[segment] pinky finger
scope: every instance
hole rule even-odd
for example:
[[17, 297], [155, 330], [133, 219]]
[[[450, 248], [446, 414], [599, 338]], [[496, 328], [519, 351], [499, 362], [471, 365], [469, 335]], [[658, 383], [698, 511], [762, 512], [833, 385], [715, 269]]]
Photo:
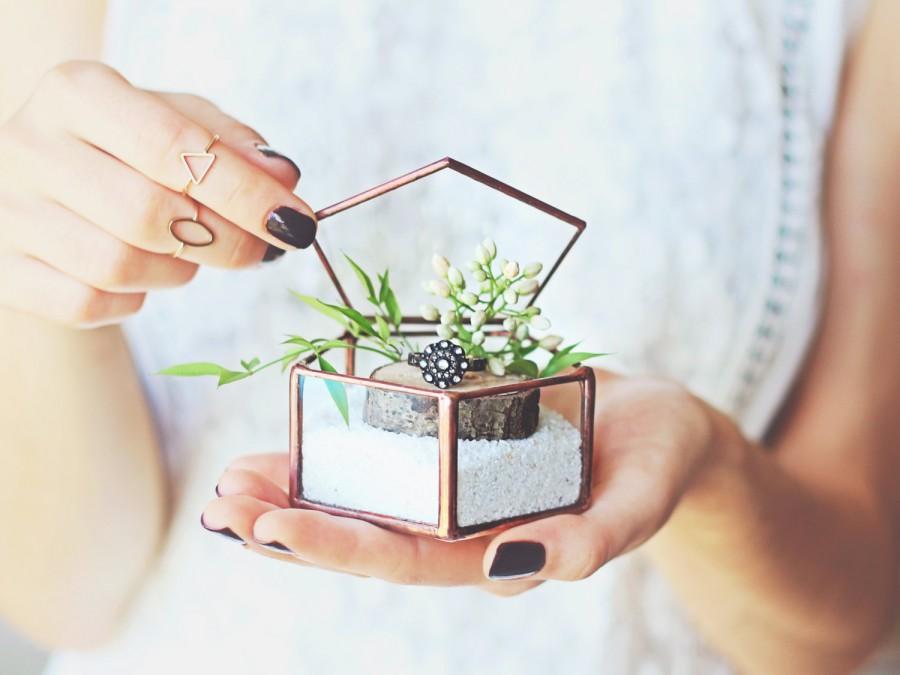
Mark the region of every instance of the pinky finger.
[[100, 290], [69, 277], [40, 261], [22, 254], [8, 253], [0, 257], [0, 305], [11, 309], [28, 313], [59, 323], [79, 328], [91, 328], [120, 322], [140, 310], [145, 298], [145, 293], [114, 293]]

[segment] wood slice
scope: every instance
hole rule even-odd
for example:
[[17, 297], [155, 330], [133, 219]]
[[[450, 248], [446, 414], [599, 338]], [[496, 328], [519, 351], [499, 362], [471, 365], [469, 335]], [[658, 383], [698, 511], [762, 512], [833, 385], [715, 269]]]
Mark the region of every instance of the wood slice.
[[[527, 438], [535, 432], [539, 419], [540, 389], [482, 397], [460, 401], [459, 409], [458, 438], [468, 440], [477, 439], [494, 440]], [[364, 420], [369, 425], [390, 431], [417, 436], [438, 436], [438, 399], [397, 392], [368, 388], [364, 410]], [[393, 363], [374, 370], [370, 377], [376, 380], [420, 387], [429, 385], [423, 381], [419, 368], [404, 363]], [[527, 378], [516, 375], [497, 376], [487, 372], [469, 372], [453, 391], [472, 390], [520, 381]]]

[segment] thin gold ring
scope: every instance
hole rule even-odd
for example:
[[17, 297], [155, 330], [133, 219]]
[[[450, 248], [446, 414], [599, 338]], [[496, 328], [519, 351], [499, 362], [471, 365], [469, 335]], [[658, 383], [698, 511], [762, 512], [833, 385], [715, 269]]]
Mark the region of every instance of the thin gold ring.
[[[186, 245], [199, 248], [211, 245], [215, 240], [215, 236], [213, 232], [209, 227], [198, 220], [199, 212], [199, 207], [195, 206], [194, 214], [190, 219], [177, 217], [170, 220], [168, 224], [168, 230], [171, 236], [179, 243], [172, 255], [173, 258], [178, 258], [182, 253]], [[190, 222], [200, 227], [208, 236], [202, 240], [193, 240], [185, 239], [177, 233], [176, 225], [182, 222]]]
[[[209, 151], [213, 145], [220, 138], [218, 134], [214, 134], [212, 138], [202, 152], [184, 152], [180, 153], [180, 158], [189, 178], [185, 186], [182, 190], [182, 194], [187, 195], [191, 185], [197, 185], [201, 183], [211, 168], [217, 156]], [[192, 162], [196, 165], [192, 167]]]

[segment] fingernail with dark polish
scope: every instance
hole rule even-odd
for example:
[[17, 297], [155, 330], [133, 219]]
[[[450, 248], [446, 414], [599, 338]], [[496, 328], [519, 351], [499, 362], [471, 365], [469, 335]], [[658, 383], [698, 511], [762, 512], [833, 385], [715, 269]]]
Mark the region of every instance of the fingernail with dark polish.
[[298, 248], [306, 248], [312, 244], [315, 239], [317, 231], [317, 223], [313, 218], [290, 207], [282, 206], [272, 211], [268, 216], [266, 222], [266, 227], [269, 233], [289, 245]]
[[245, 541], [233, 531], [230, 528], [214, 529], [207, 526], [204, 521], [203, 514], [201, 514], [201, 524], [206, 530], [216, 534], [218, 534], [229, 539], [241, 542]]
[[299, 178], [301, 175], [301, 170], [297, 164], [288, 157], [277, 151], [273, 148], [263, 143], [258, 143], [254, 146], [261, 154], [268, 158], [276, 158], [288, 162], [296, 172]]
[[538, 542], [520, 541], [502, 543], [498, 548], [490, 568], [488, 576], [492, 579], [516, 579], [530, 576], [542, 569], [546, 561], [546, 554], [544, 546]]
[[267, 542], [263, 542], [257, 541], [257, 544], [264, 548], [274, 551], [282, 553], [293, 553], [290, 549], [279, 542], [275, 541]]
[[285, 252], [285, 250], [269, 244], [262, 259], [262, 262], [268, 262], [273, 261], [281, 257]]

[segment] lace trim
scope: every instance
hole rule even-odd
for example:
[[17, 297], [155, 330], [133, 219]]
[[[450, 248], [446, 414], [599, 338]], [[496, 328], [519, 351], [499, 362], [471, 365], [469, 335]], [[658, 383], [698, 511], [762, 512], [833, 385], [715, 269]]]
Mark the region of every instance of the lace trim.
[[779, 78], [782, 92], [781, 124], [782, 130], [781, 183], [778, 222], [768, 289], [765, 295], [755, 334], [750, 346], [735, 398], [735, 410], [744, 411], [752, 400], [772, 363], [784, 338], [784, 317], [793, 297], [799, 275], [798, 265], [799, 245], [805, 234], [808, 223], [809, 188], [812, 184], [807, 154], [812, 151], [809, 136], [809, 129], [802, 116], [802, 101], [806, 92], [799, 65], [803, 41], [809, 27], [809, 13], [812, 0], [785, 0], [782, 15], [782, 40]]

